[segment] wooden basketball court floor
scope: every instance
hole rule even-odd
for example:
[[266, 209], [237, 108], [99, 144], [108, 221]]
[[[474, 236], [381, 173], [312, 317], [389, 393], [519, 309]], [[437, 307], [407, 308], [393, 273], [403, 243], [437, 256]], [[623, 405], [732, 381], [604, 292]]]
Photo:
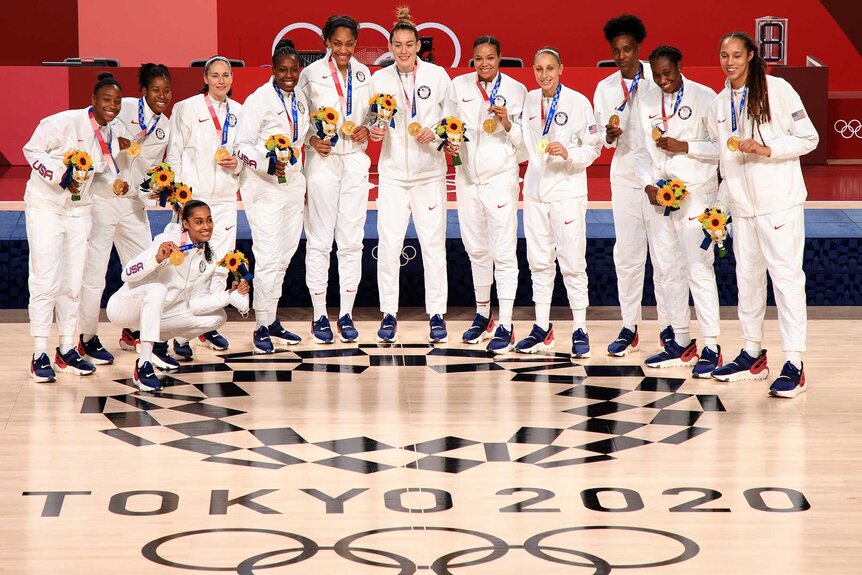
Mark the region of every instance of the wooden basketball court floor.
[[[565, 309], [553, 310], [559, 349], [538, 356], [506, 355], [493, 358], [457, 340], [473, 313], [462, 309], [448, 315], [449, 344], [427, 345], [427, 323], [418, 309], [400, 314], [398, 346], [373, 344], [377, 311], [359, 311], [361, 343], [323, 346], [306, 343], [268, 357], [250, 355], [250, 321], [230, 321], [223, 331], [233, 346], [226, 354], [196, 348], [196, 360], [166, 378], [163, 394], [139, 393], [128, 380], [135, 355], [116, 349], [117, 328], [102, 323], [100, 335], [119, 360], [87, 378], [61, 374], [55, 384], [34, 384], [26, 374], [29, 339], [24, 310], [3, 314], [0, 408], [0, 574], [346, 573], [561, 574], [796, 574], [855, 573], [862, 558], [862, 394], [855, 365], [862, 328], [861, 308], [811, 308], [806, 371], [811, 390], [793, 401], [767, 398], [768, 381], [726, 384], [690, 378], [686, 369], [651, 370], [641, 362], [658, 345], [655, 320], [643, 323], [641, 351], [626, 358], [609, 358], [601, 352], [618, 329], [615, 309], [592, 309], [588, 320], [595, 357], [575, 364], [568, 358], [570, 320]], [[725, 358], [733, 357], [741, 344], [734, 308], [724, 308], [721, 339]], [[770, 309], [765, 342], [774, 371], [782, 362], [774, 310]], [[307, 334], [309, 310], [285, 309], [288, 327]], [[516, 334], [529, 330], [532, 309], [517, 309]]]

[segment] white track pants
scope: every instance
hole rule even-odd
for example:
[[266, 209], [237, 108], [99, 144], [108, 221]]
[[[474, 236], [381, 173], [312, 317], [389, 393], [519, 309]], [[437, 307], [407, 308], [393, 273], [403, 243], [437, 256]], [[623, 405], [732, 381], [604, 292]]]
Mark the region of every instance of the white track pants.
[[92, 228], [86, 254], [82, 289], [81, 293], [78, 332], [85, 334], [97, 334], [102, 295], [106, 281], [105, 277], [110, 257], [112, 245], [116, 247], [121, 265], [125, 266], [127, 262], [149, 248], [152, 238], [146, 211], [140, 203], [118, 198], [111, 199], [94, 195], [92, 213]]
[[772, 281], [778, 312], [778, 319], [783, 351], [802, 352], [806, 351], [807, 308], [803, 262], [805, 233], [803, 206], [799, 205], [779, 212], [753, 217], [733, 217], [733, 248], [735, 253], [739, 303], [738, 312], [744, 341], [763, 342], [763, 322], [766, 310], [767, 270]]
[[586, 268], [586, 218], [587, 196], [553, 202], [542, 202], [524, 198], [524, 226], [527, 248], [527, 256], [531, 273], [533, 300], [536, 304], [548, 304], [552, 301], [557, 261], [566, 287], [570, 307], [574, 309], [586, 309], [588, 305], [588, 280]]
[[409, 186], [404, 186], [391, 182], [381, 181], [379, 185], [378, 205], [378, 268], [377, 275], [381, 312], [395, 315], [399, 305], [399, 281], [404, 237], [412, 214], [420, 245], [424, 272], [426, 311], [429, 315], [446, 314], [448, 293], [446, 249], [446, 216], [447, 210], [445, 181], [442, 179]]
[[315, 153], [309, 154], [305, 169], [307, 179], [308, 201], [305, 217], [306, 245], [306, 283], [310, 292], [327, 292], [332, 242], [336, 241], [340, 291], [344, 293], [356, 291], [360, 281], [365, 220], [367, 215], [369, 157], [360, 151], [351, 154], [322, 156]]
[[515, 299], [518, 277], [517, 250], [517, 218], [519, 185], [517, 172], [511, 177], [503, 177], [486, 184], [472, 184], [458, 174], [456, 180], [458, 215], [462, 240], [471, 262], [473, 286], [491, 286], [495, 277], [497, 282], [497, 294], [499, 299]]
[[149, 283], [136, 286], [127, 291], [119, 291], [110, 298], [106, 308], [107, 315], [110, 321], [118, 326], [140, 329], [140, 340], [152, 342], [166, 341], [172, 338], [192, 339], [203, 333], [216, 330], [226, 322], [226, 313], [222, 308], [203, 315], [196, 315], [188, 307], [187, 302], [179, 302], [165, 308], [167, 289], [164, 285], [157, 283]]
[[60, 336], [70, 337], [75, 335], [78, 322], [80, 297], [88, 239], [91, 229], [91, 215], [73, 216], [61, 215], [45, 209], [34, 207], [25, 207], [25, 213], [27, 237], [29, 246], [29, 314], [31, 335], [35, 337], [49, 337], [55, 314]]

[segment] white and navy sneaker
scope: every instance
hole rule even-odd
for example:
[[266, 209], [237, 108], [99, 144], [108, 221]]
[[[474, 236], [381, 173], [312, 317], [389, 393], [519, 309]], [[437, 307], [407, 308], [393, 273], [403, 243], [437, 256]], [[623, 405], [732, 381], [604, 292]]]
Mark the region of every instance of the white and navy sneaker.
[[137, 330], [132, 330], [128, 328], [123, 328], [119, 342], [119, 347], [125, 351], [130, 351], [138, 353], [140, 352], [140, 332]]
[[429, 335], [428, 339], [429, 343], [446, 343], [448, 340], [448, 334], [445, 321], [441, 314], [436, 314], [431, 317], [429, 323]]
[[495, 327], [495, 323], [492, 316], [487, 317], [477, 314], [474, 319], [472, 324], [469, 329], [465, 331], [462, 337], [462, 342], [469, 344], [476, 344], [493, 337]]
[[377, 333], [377, 341], [383, 343], [395, 343], [397, 339], [397, 321], [394, 315], [389, 314], [385, 314], [381, 322], [380, 327]]
[[229, 349], [229, 341], [216, 330], [214, 330], [200, 335], [198, 338], [199, 345], [209, 348], [216, 351], [223, 351]]
[[312, 322], [311, 328], [312, 342], [319, 344], [333, 344], [334, 338], [330, 323], [327, 317], [322, 315], [316, 320]]
[[136, 362], [133, 379], [139, 390], [144, 391], [157, 391], [162, 389], [162, 384], [154, 372], [151, 362], [141, 362], [139, 358]]
[[675, 333], [672, 326], [667, 326], [660, 332], [659, 343], [659, 349], [664, 349], [667, 342], [675, 339]]
[[711, 379], [713, 371], [723, 365], [723, 359], [721, 353], [721, 347], [717, 346], [717, 352], [713, 351], [706, 345], [702, 350], [698, 361], [695, 365], [692, 371], [692, 376], [696, 378]]
[[620, 331], [618, 338], [609, 344], [607, 349], [608, 355], [616, 357], [623, 357], [630, 353], [638, 350], [639, 342], [639, 338], [636, 325], [634, 332], [624, 327]]
[[733, 382], [747, 380], [762, 380], [768, 378], [769, 372], [767, 358], [767, 352], [764, 348], [757, 358], [752, 357], [743, 348], [740, 353], [733, 361], [715, 369], [711, 374], [713, 378], [723, 382]]
[[50, 359], [46, 353], [42, 353], [39, 357], [35, 358], [31, 355], [30, 374], [36, 383], [50, 383], [55, 381], [55, 373], [51, 365]]
[[664, 350], [645, 359], [645, 365], [652, 368], [663, 368], [692, 366], [696, 364], [698, 359], [696, 340], [693, 340], [684, 348], [673, 339], [665, 342]]
[[277, 319], [267, 327], [267, 328], [271, 341], [274, 346], [281, 346], [281, 347], [299, 344], [303, 340], [300, 336], [285, 329]]
[[174, 355], [178, 357], [180, 360], [187, 361], [192, 361], [194, 353], [192, 348], [189, 342], [181, 343], [175, 339], [173, 342], [173, 347]]
[[770, 386], [769, 393], [771, 397], [793, 398], [807, 391], [806, 380], [804, 370], [804, 363], [801, 370], [796, 368], [789, 360], [784, 365], [781, 374]]
[[61, 354], [59, 347], [56, 350], [54, 362], [59, 372], [70, 373], [81, 376], [86, 376], [95, 372], [97, 368], [89, 362], [81, 358], [76, 347], [71, 348], [67, 353]]
[[577, 329], [572, 335], [572, 347], [571, 358], [587, 358], [591, 357], [589, 338], [588, 334], [582, 329]]
[[178, 370], [180, 366], [179, 364], [169, 353], [167, 342], [153, 342], [152, 358], [151, 359], [153, 364], [161, 370], [166, 372]]
[[515, 349], [517, 352], [530, 354], [545, 350], [549, 350], [554, 348], [555, 344], [552, 324], [550, 324], [547, 331], [534, 324], [530, 334], [515, 345]]
[[83, 340], [83, 334], [79, 335], [78, 350], [79, 355], [94, 365], [111, 365], [114, 361], [114, 356], [103, 347], [97, 335], [85, 343]]
[[359, 335], [358, 331], [355, 326], [350, 314], [345, 314], [338, 319], [337, 324], [337, 328], [339, 335], [340, 341], [344, 343], [349, 343], [354, 342], [358, 339]]
[[253, 348], [252, 352], [255, 354], [268, 354], [274, 352], [274, 348], [268, 328], [265, 326], [259, 326], [253, 333]]
[[501, 323], [497, 328], [492, 339], [491, 339], [486, 348], [487, 351], [496, 354], [502, 354], [507, 353], [513, 350], [515, 342], [514, 329], [508, 331]]

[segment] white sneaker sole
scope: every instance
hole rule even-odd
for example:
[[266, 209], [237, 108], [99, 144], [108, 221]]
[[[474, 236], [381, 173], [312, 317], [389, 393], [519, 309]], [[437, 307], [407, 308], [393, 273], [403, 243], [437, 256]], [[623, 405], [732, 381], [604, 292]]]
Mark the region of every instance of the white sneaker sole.
[[591, 357], [591, 352], [588, 352], [584, 354], [579, 354], [571, 353], [571, 358], [576, 359], [586, 359]]
[[140, 391], [149, 392], [159, 391], [163, 389], [163, 387], [161, 384], [157, 387], [151, 387], [144, 385], [141, 381], [136, 378], [133, 378], [135, 383], [137, 387]]
[[447, 343], [448, 341], [448, 336], [440, 339], [433, 339], [429, 337], [428, 342], [432, 344], [437, 343]]
[[521, 353], [529, 354], [533, 354], [537, 353], [541, 351], [551, 350], [555, 348], [555, 341], [550, 344], [545, 344], [543, 341], [537, 344], [532, 347], [524, 349], [515, 348], [516, 352]]
[[645, 362], [645, 365], [651, 368], [658, 368], [689, 367], [693, 367], [697, 362], [700, 359], [696, 356], [688, 361], [683, 361], [682, 359], [678, 358], [668, 360], [654, 363], [649, 363]]
[[55, 377], [43, 377], [37, 376], [33, 371], [28, 371], [29, 375], [33, 379], [35, 383], [51, 383], [55, 382]]
[[97, 359], [92, 356], [84, 354], [86, 355], [82, 355], [82, 358], [86, 360], [95, 365], [111, 365], [115, 362], [112, 360], [103, 360]]
[[209, 341], [205, 339], [206, 340], [201, 340], [200, 338], [196, 338], [196, 345], [216, 351], [225, 351], [229, 349], [229, 347], [223, 347], [217, 346]]
[[120, 339], [119, 346], [121, 350], [126, 351], [138, 353], [140, 352], [140, 342], [136, 343], [134, 346], [130, 346], [129, 344]]
[[392, 338], [382, 338], [379, 336], [377, 336], [376, 341], [379, 343], [383, 343], [392, 344], [397, 342], [398, 334], [397, 336], [397, 332]]
[[54, 365], [55, 372], [68, 373], [79, 376], [87, 376], [95, 373], [95, 370], [91, 371], [84, 370], [67, 365], [66, 367], [62, 368], [56, 365]]
[[471, 340], [462, 338], [462, 342], [466, 344], [477, 344], [492, 338], [493, 336], [493, 332], [488, 332], [487, 330], [480, 333], [478, 337]]
[[151, 358], [151, 361], [153, 365], [162, 371], [167, 372], [176, 371], [179, 369], [179, 365], [173, 366], [175, 365], [168, 364], [153, 354]]
[[[319, 344], [326, 345], [334, 343], [334, 338], [330, 338], [329, 340], [324, 340], [317, 337], [312, 333], [312, 342], [316, 344]], [[287, 345], [287, 340], [282, 340], [283, 344], [281, 345]]]
[[808, 386], [807, 381], [805, 386], [798, 386], [794, 389], [790, 391], [776, 391], [770, 390], [769, 393], [771, 397], [788, 398], [792, 399], [803, 393], [807, 391]]
[[637, 352], [639, 348], [636, 346], [630, 346], [621, 352], [613, 353], [608, 351], [608, 356], [615, 357], [624, 357], [630, 353]]
[[487, 349], [485, 350], [496, 355], [500, 355], [511, 352], [515, 349], [514, 344], [509, 344], [509, 345], [503, 348], [497, 349], [495, 350], [491, 349]]
[[339, 338], [340, 342], [345, 343], [353, 343], [357, 341], [358, 340], [358, 336], [355, 338], [347, 338], [340, 334], [339, 332]]
[[278, 346], [281, 347], [293, 346], [301, 343], [301, 340], [290, 340], [283, 338], [272, 336], [269, 337], [272, 342], [274, 347]]
[[698, 374], [692, 373], [692, 377], [696, 378], [697, 379], [714, 379], [710, 372], [706, 372], [702, 374]]
[[728, 375], [722, 376], [711, 375], [712, 378], [722, 382], [753, 381], [763, 380], [768, 378], [769, 374], [768, 368], [757, 374], [753, 374], [749, 371], [743, 371]]

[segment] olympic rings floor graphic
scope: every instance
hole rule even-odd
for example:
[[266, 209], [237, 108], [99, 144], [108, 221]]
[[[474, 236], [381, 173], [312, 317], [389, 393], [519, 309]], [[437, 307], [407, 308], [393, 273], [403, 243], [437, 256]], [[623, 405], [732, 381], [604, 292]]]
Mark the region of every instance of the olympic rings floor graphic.
[[[538, 559], [552, 563], [581, 568], [592, 568], [592, 575], [608, 575], [615, 569], [644, 569], [661, 567], [684, 562], [696, 556], [700, 550], [698, 544], [689, 538], [666, 531], [640, 527], [591, 525], [568, 527], [546, 531], [532, 536], [521, 544], [511, 544], [491, 534], [465, 529], [446, 527], [426, 527], [418, 531], [411, 527], [394, 527], [371, 530], [346, 536], [331, 546], [323, 546], [300, 534], [268, 529], [240, 528], [216, 528], [182, 532], [158, 538], [146, 544], [142, 549], [143, 556], [154, 563], [183, 570], [221, 572], [234, 572], [240, 575], [250, 575], [267, 570], [294, 565], [313, 559], [320, 551], [333, 551], [342, 558], [353, 563], [396, 570], [398, 575], [411, 575], [421, 570], [440, 575], [451, 575], [453, 569], [461, 569], [494, 562], [501, 559], [511, 551], [521, 550]], [[289, 540], [296, 545], [272, 550], [247, 557], [235, 565], [194, 565], [171, 560], [161, 548], [175, 541], [223, 533], [258, 534], [281, 537]], [[669, 539], [683, 547], [678, 555], [665, 559], [637, 563], [615, 564], [593, 553], [556, 544], [544, 543], [551, 537], [591, 531], [635, 533]], [[358, 541], [376, 535], [395, 532], [419, 533], [422, 537], [429, 532], [458, 534], [482, 540], [483, 544], [471, 546], [442, 555], [427, 565], [419, 565], [412, 559], [388, 550], [374, 548], [367, 545], [355, 546]], [[359, 554], [376, 556], [381, 560], [372, 560]], [[481, 553], [485, 555], [467, 559]], [[194, 545], [185, 541], [184, 545]]]
[[[428, 344], [363, 344], [351, 348], [284, 351], [260, 357], [249, 352], [220, 355], [224, 363], [183, 365], [178, 372], [163, 376], [163, 393], [139, 392], [131, 379], [114, 380], [132, 391], [84, 398], [81, 414], [102, 414], [113, 426], [100, 432], [135, 447], [159, 446], [192, 452], [207, 462], [276, 470], [295, 465], [312, 464], [363, 474], [382, 472], [397, 467], [445, 473], [461, 473], [488, 462], [508, 462], [551, 468], [580, 465], [619, 458], [621, 452], [656, 443], [678, 445], [709, 431], [696, 423], [706, 412], [726, 412], [718, 395], [680, 392], [687, 379], [646, 376], [639, 365], [579, 365], [562, 353], [533, 356], [489, 356], [485, 351], [438, 347]], [[302, 383], [303, 375], [324, 373], [356, 379], [364, 373], [393, 367], [433, 371], [442, 376], [477, 373], [514, 382], [549, 384], [563, 406], [569, 398], [581, 405], [559, 411], [577, 417], [572, 426], [511, 426], [505, 437], [432, 437], [406, 445], [393, 445], [382, 437], [333, 437], [309, 443], [295, 427], [244, 428], [230, 419], [249, 412], [224, 405], [224, 401], [252, 396], [256, 384]], [[154, 427], [167, 428], [181, 437], [161, 442], [148, 439], [142, 429]], [[394, 465], [371, 460], [383, 450], [400, 451], [410, 462]], [[291, 448], [310, 444], [332, 455], [305, 459], [291, 453]], [[194, 384], [183, 377], [205, 372], [222, 381]], [[448, 452], [474, 446], [470, 453], [484, 453], [484, 457], [454, 455]], [[457, 358], [460, 363], [429, 364], [430, 359]], [[649, 426], [651, 441], [638, 436], [630, 434]], [[246, 441], [218, 440], [221, 433], [234, 438], [238, 431]], [[283, 367], [254, 369], [254, 364], [274, 364]], [[559, 372], [573, 367], [581, 375], [567, 375]], [[626, 412], [639, 414], [627, 422]], [[176, 421], [186, 413], [190, 421]], [[596, 441], [596, 434], [608, 436]]]

